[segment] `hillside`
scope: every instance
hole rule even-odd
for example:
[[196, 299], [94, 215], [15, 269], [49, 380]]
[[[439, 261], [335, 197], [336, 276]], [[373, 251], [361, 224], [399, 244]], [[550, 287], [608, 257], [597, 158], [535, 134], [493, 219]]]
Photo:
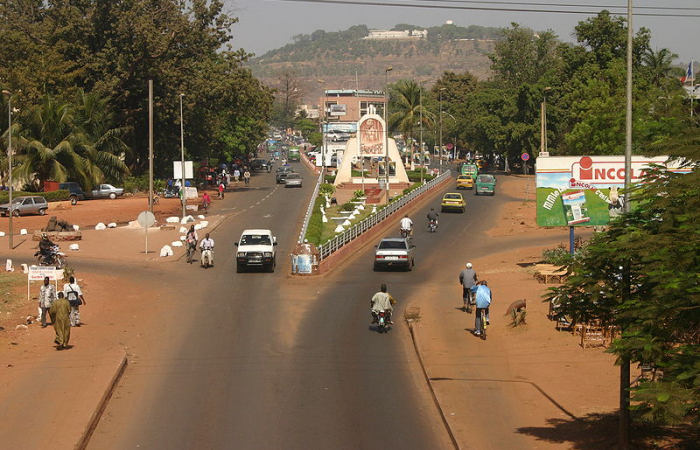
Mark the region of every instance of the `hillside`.
[[[428, 80], [428, 85], [437, 80], [444, 71], [464, 72], [468, 70], [480, 79], [488, 79], [490, 63], [487, 54], [494, 51], [496, 40], [500, 35], [500, 29], [473, 26], [467, 28], [450, 25], [428, 28], [427, 39], [392, 39], [374, 40], [364, 39], [369, 33], [368, 27], [360, 25], [338, 32], [317, 31], [309, 35], [294, 36], [294, 42], [253, 59], [247, 64], [255, 76], [267, 84], [275, 86], [279, 72], [284, 69], [292, 69], [303, 85], [307, 86], [307, 96], [314, 99], [321, 93], [316, 79], [324, 79], [324, 89], [354, 89], [358, 85], [360, 89], [383, 89], [385, 68], [392, 67], [389, 82], [404, 78], [419, 80]], [[400, 23], [393, 30], [421, 30], [422, 28]]]

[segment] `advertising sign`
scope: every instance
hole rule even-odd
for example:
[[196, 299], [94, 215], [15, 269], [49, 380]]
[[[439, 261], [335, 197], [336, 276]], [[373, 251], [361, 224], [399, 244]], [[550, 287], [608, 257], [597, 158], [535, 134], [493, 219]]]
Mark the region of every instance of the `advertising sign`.
[[[43, 281], [45, 277], [49, 277], [49, 280], [56, 281], [59, 273], [54, 266], [28, 266], [28, 281]], [[62, 277], [62, 271], [61, 274]]]
[[329, 109], [330, 113], [330, 116], [343, 116], [347, 114], [347, 105], [343, 104], [331, 104]]
[[[625, 172], [624, 156], [576, 156], [574, 157], [539, 157], [536, 162], [537, 210], [537, 225], [542, 226], [605, 226], [610, 220], [623, 213], [623, 197], [620, 192], [624, 186]], [[687, 173], [691, 169], [678, 169], [678, 163], [667, 163], [668, 157], [662, 156], [651, 158], [633, 156], [631, 163], [631, 183], [636, 184], [640, 183], [647, 169], [652, 165], [667, 166], [672, 172]]]

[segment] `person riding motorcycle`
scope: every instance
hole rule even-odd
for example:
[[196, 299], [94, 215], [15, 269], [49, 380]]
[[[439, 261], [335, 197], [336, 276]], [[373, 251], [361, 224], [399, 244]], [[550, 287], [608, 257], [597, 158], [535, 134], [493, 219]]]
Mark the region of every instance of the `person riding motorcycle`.
[[53, 248], [55, 245], [48, 237], [47, 233], [42, 233], [41, 239], [39, 243], [39, 250], [43, 260], [48, 262], [50, 260]]
[[213, 265], [213, 257], [214, 241], [210, 238], [210, 234], [206, 232], [205, 238], [201, 241], [200, 246], [202, 256], [201, 258], [203, 262], [206, 257], [210, 265]]
[[400, 230], [402, 233], [405, 232], [407, 237], [411, 237], [412, 235], [413, 222], [412, 221], [408, 216], [407, 214], [401, 219], [400, 224]]
[[431, 207], [429, 213], [427, 214], [427, 218], [429, 222], [433, 222], [435, 225], [436, 228], [438, 224], [438, 218], [439, 214], [435, 211], [433, 207]]
[[373, 323], [378, 323], [378, 315], [380, 311], [385, 311], [387, 323], [390, 324], [394, 324], [391, 320], [391, 314], [393, 309], [393, 305], [396, 304], [396, 300], [388, 293], [386, 284], [381, 284], [379, 293], [378, 291], [372, 298], [370, 303], [371, 307], [371, 311], [373, 318]]
[[185, 240], [186, 245], [188, 250], [187, 255], [187, 262], [190, 263], [193, 261], [192, 257], [197, 247], [198, 237], [197, 231], [195, 229], [194, 225], [191, 225], [190, 229], [187, 233]]

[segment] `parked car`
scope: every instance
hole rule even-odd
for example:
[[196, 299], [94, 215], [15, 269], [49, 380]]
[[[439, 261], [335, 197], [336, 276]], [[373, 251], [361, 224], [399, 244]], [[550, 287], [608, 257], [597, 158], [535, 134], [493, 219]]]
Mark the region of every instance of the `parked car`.
[[86, 196], [81, 187], [77, 182], [66, 182], [46, 181], [44, 187], [44, 191], [48, 192], [52, 191], [63, 190], [69, 191], [70, 195], [70, 200], [73, 205], [77, 204], [79, 200], [80, 201], [84, 200]]
[[376, 247], [373, 267], [375, 271], [381, 268], [394, 267], [404, 267], [408, 272], [412, 270], [415, 263], [414, 258], [414, 251], [415, 247], [408, 238], [383, 238]]
[[477, 176], [476, 181], [475, 195], [478, 195], [482, 193], [493, 195], [495, 194], [496, 179], [493, 175], [485, 174], [481, 174]]
[[292, 173], [288, 173], [284, 181], [285, 187], [285, 188], [292, 187], [302, 187], [302, 178], [300, 174], [293, 172]]
[[326, 135], [327, 139], [334, 142], [342, 142], [347, 141], [351, 138], [349, 133], [333, 130], [332, 130], [326, 133]]
[[441, 212], [444, 212], [452, 210], [456, 210], [464, 214], [466, 207], [466, 203], [461, 193], [446, 193], [443, 197], [441, 204]]
[[46, 211], [48, 208], [48, 203], [44, 197], [38, 196], [20, 196], [20, 197], [13, 198], [11, 208], [9, 203], [0, 204], [0, 215], [5, 216], [12, 214], [15, 216], [30, 214], [34, 214], [45, 215]]
[[105, 198], [115, 199], [120, 196], [124, 194], [124, 188], [117, 188], [109, 184], [101, 184], [92, 189], [90, 197], [94, 199]]
[[269, 272], [274, 272], [276, 264], [276, 254], [275, 247], [277, 244], [276, 239], [272, 234], [270, 230], [260, 229], [251, 229], [243, 231], [239, 241], [234, 244], [238, 247], [236, 255], [237, 272], [242, 272], [245, 268], [252, 267], [262, 268]]

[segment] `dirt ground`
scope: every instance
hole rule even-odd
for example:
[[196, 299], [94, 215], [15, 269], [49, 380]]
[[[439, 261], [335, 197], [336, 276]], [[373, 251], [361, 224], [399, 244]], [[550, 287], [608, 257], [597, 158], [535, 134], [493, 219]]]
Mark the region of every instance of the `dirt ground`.
[[[548, 317], [548, 303], [543, 302], [542, 295], [555, 284], [541, 284], [535, 279], [533, 264], [541, 261], [542, 250], [568, 243], [568, 231], [560, 229], [537, 228], [534, 203], [534, 177], [499, 177], [499, 195], [508, 195], [516, 200], [502, 206], [498, 224], [487, 233], [495, 244], [521, 236], [528, 241], [550, 237], [552, 245], [526, 247], [471, 260], [479, 278], [487, 280], [494, 296], [488, 338], [485, 342], [470, 334], [474, 327], [474, 315], [461, 311], [461, 287], [453, 279], [446, 285], [454, 287], [447, 301], [437, 300], [446, 297], [441, 283], [425, 287], [417, 296], [421, 300], [412, 304], [420, 309], [420, 319], [417, 325], [419, 347], [428, 373], [441, 406], [461, 448], [514, 448], [603, 450], [616, 448], [619, 393], [619, 369], [615, 364], [616, 358], [602, 346], [582, 348], [579, 337], [567, 331], [558, 331]], [[526, 324], [513, 327], [507, 309], [515, 300], [527, 300]], [[680, 449], [673, 443], [663, 444], [637, 431], [637, 448]], [[475, 407], [482, 401], [489, 405], [474, 415]], [[584, 238], [592, 234], [592, 229], [576, 231]], [[638, 376], [638, 369], [633, 366], [632, 377]]]

